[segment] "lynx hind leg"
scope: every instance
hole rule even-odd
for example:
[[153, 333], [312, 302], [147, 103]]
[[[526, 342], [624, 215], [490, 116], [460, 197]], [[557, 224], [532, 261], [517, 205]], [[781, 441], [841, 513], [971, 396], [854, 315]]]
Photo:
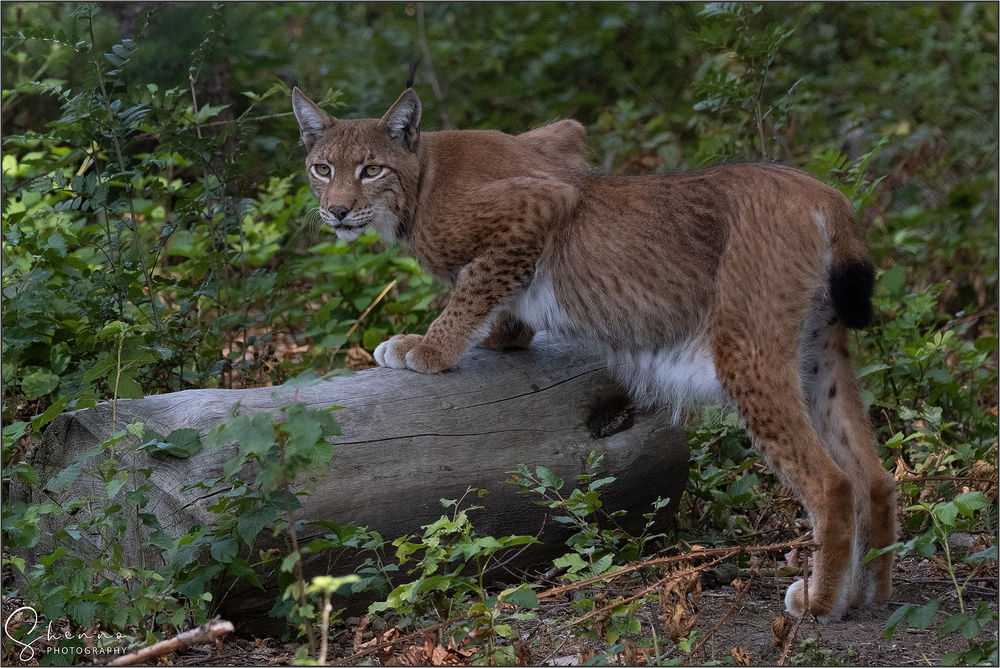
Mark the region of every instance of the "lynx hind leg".
[[485, 338], [476, 345], [480, 348], [502, 350], [522, 349], [529, 347], [534, 335], [534, 331], [512, 313], [508, 311], [501, 311], [494, 319], [488, 334]]
[[895, 481], [882, 465], [873, 433], [861, 399], [859, 385], [849, 349], [849, 331], [823, 300], [817, 300], [800, 333], [800, 356], [802, 387], [812, 423], [828, 453], [854, 483], [855, 536], [850, 576], [846, 586], [848, 604], [853, 608], [885, 604], [891, 593], [892, 554], [888, 554], [861, 566], [860, 561], [869, 550], [884, 547], [894, 542], [896, 537]]
[[[718, 320], [713, 352], [717, 373], [724, 390], [734, 402], [757, 446], [783, 481], [799, 495], [812, 521], [814, 537], [819, 546], [808, 588], [808, 611], [825, 621], [839, 620], [846, 603], [845, 583], [853, 559], [854, 497], [851, 481], [827, 453], [811, 423], [800, 389], [795, 337], [774, 336], [775, 331], [796, 331], [797, 327], [775, 328], [773, 321], [766, 329], [762, 326], [753, 331], [746, 313], [728, 317], [723, 313]], [[801, 580], [792, 585], [786, 594], [785, 604], [790, 613], [800, 616], [806, 613], [804, 586]]]

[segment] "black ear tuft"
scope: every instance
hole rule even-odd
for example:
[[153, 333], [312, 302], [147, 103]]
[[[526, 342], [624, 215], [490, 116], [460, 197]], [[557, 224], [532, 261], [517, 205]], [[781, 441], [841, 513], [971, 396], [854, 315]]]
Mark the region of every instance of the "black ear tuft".
[[412, 88], [414, 84], [415, 80], [415, 74], [420, 62], [420, 58], [419, 57], [411, 62], [408, 73], [407, 79], [406, 88]]
[[847, 327], [854, 329], [861, 329], [867, 327], [873, 319], [874, 311], [871, 298], [874, 290], [875, 278], [874, 267], [871, 262], [854, 260], [846, 263], [834, 265], [831, 269], [829, 280], [831, 301], [838, 316]]
[[278, 72], [279, 77], [292, 89], [298, 88], [302, 89], [296, 77], [290, 73], [286, 72]]

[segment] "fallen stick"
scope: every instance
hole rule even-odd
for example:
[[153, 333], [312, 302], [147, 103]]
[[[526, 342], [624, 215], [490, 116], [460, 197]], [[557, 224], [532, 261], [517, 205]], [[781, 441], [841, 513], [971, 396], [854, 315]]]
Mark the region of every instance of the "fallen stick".
[[753, 582], [754, 577], [751, 573], [749, 580], [745, 582], [741, 589], [737, 593], [730, 608], [725, 614], [713, 627], [703, 639], [685, 656], [685, 661], [689, 663], [694, 655], [695, 655], [710, 641], [715, 634], [730, 618], [742, 604], [743, 600], [750, 589]]
[[651, 585], [644, 588], [637, 593], [620, 600], [615, 601], [601, 608], [595, 609], [581, 617], [565, 623], [563, 629], [575, 625], [606, 612], [610, 612], [613, 608], [630, 603], [654, 591], [669, 581], [694, 574], [723, 561], [731, 556], [726, 554], [699, 566], [675, 572], [661, 578]]
[[588, 579], [573, 582], [548, 589], [537, 594], [538, 599], [547, 598], [599, 582], [611, 580], [617, 577], [640, 569], [658, 565], [670, 564], [697, 558], [712, 557], [720, 555], [726, 558], [743, 553], [753, 553], [786, 550], [790, 548], [811, 547], [816, 544], [811, 540], [803, 537], [789, 542], [775, 544], [755, 546], [739, 546], [701, 549], [672, 556], [655, 558], [647, 560], [634, 562], [617, 570], [608, 572]]
[[405, 635], [379, 643], [332, 662], [330, 665], [337, 666], [347, 665], [354, 660], [376, 652], [380, 650], [394, 645], [413, 640], [429, 632], [444, 628], [449, 625], [463, 620], [463, 617], [453, 617]]
[[228, 621], [217, 618], [196, 628], [181, 633], [174, 637], [116, 658], [107, 665], [120, 666], [143, 664], [149, 664], [151, 660], [166, 654], [183, 649], [196, 644], [214, 643], [217, 639], [234, 631], [233, 624]]
[[785, 642], [781, 656], [776, 666], [783, 666], [802, 623], [806, 616], [809, 615], [809, 595], [808, 586], [809, 572], [808, 553], [803, 556], [803, 588], [804, 610], [803, 614], [796, 619], [789, 635]]

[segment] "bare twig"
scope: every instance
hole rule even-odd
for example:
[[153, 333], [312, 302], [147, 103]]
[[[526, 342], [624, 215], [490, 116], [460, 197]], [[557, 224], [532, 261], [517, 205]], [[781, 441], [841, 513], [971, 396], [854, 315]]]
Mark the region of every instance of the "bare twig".
[[462, 620], [464, 618], [458, 617], [447, 619], [409, 634], [377, 644], [338, 660], [330, 665], [347, 665], [357, 659], [394, 645], [423, 637], [426, 633], [443, 628], [449, 625]]
[[423, 59], [425, 63], [429, 82], [437, 102], [438, 110], [443, 129], [451, 129], [452, 125], [446, 109], [443, 93], [435, 73], [432, 62], [430, 50], [426, 34], [423, 2], [417, 2], [416, 7], [416, 12], [418, 27], [418, 38]]
[[359, 326], [366, 317], [373, 309], [387, 294], [391, 289], [397, 285], [399, 279], [393, 279], [368, 306], [351, 326], [345, 336], [345, 343], [337, 347], [330, 355], [331, 360], [337, 355], [346, 343], [349, 338]]
[[909, 482], [941, 481], [962, 482], [980, 482], [997, 484], [998, 480], [996, 476], [988, 478], [969, 476], [913, 476], [911, 477], [901, 478], [897, 479], [897, 485]]
[[714, 626], [708, 633], [687, 655], [685, 661], [690, 662], [691, 658], [703, 648], [714, 635], [730, 618], [740, 607], [744, 598], [748, 592], [753, 581], [753, 575], [751, 579], [747, 581], [736, 595], [731, 607], [726, 613]]
[[[500, 568], [503, 568], [517, 558], [529, 548], [533, 543], [526, 543], [509, 557], [484, 569], [484, 574]], [[546, 525], [547, 515], [543, 515], [542, 523], [538, 531], [534, 537], [536, 541], [538, 540], [544, 531], [545, 525]]]
[[582, 617], [572, 620], [565, 625], [565, 627], [575, 625], [606, 612], [618, 606], [630, 603], [648, 594], [669, 581], [697, 573], [704, 569], [728, 559], [731, 555], [725, 554], [713, 560], [696, 567], [674, 572], [658, 580], [651, 585], [644, 588], [637, 593], [621, 600], [616, 600], [601, 608], [596, 608]]
[[809, 614], [808, 582], [809, 578], [808, 558], [808, 554], [803, 554], [803, 588], [804, 610], [802, 615], [797, 618], [787, 639], [784, 645], [781, 657], [776, 665], [783, 666], [792, 645], [804, 618]]
[[559, 595], [594, 583], [606, 581], [642, 568], [691, 560], [691, 559], [712, 557], [723, 555], [728, 558], [745, 552], [750, 553], [767, 552], [814, 546], [813, 540], [799, 539], [783, 543], [759, 546], [740, 546], [725, 548], [714, 548], [699, 550], [669, 557], [658, 558], [640, 562], [635, 562], [618, 570], [587, 579], [570, 583], [541, 592], [536, 596], [540, 599]]
[[322, 610], [321, 632], [319, 656], [319, 665], [326, 665], [327, 661], [329, 637], [329, 624], [332, 611], [332, 606], [330, 602], [330, 595], [328, 592], [324, 599], [323, 612]]
[[170, 639], [159, 642], [147, 647], [116, 658], [108, 664], [114, 666], [121, 666], [143, 664], [151, 664], [153, 659], [178, 650], [197, 644], [213, 643], [219, 638], [234, 631], [233, 623], [217, 618], [196, 628], [182, 633]]

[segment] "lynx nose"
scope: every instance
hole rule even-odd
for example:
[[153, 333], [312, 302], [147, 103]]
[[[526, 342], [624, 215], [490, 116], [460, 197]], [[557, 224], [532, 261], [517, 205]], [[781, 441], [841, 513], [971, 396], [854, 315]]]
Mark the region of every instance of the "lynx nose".
[[341, 205], [330, 205], [327, 209], [336, 219], [342, 221], [346, 217], [349, 212], [348, 208]]

